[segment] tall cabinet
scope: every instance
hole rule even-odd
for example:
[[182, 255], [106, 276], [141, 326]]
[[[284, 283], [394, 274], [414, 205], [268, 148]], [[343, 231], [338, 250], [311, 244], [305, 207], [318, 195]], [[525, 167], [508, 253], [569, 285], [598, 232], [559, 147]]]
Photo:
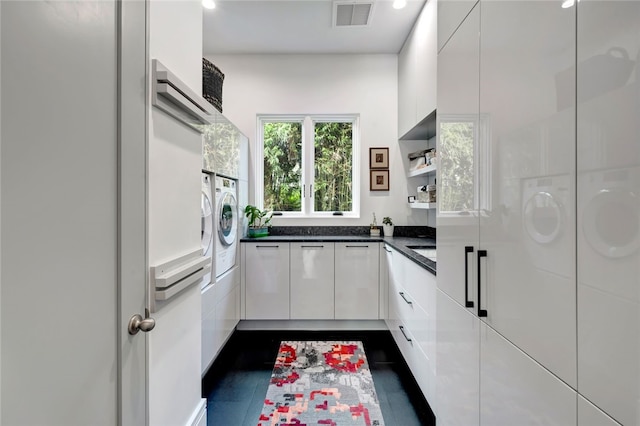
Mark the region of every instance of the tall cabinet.
[[579, 416], [580, 424], [607, 424], [601, 410], [623, 425], [640, 425], [640, 120], [640, 67], [637, 60], [640, 47], [640, 1], [621, 1], [611, 2], [586, 0], [578, 3], [577, 102], [577, 252], [578, 368]]
[[477, 3], [444, 45], [438, 55], [438, 177], [439, 189], [437, 219], [438, 228], [437, 393], [436, 415], [440, 425], [473, 425], [524, 424], [566, 425], [576, 423], [575, 213], [575, 168], [570, 153], [574, 151], [575, 131], [570, 75], [566, 80], [567, 99], [560, 109], [557, 99], [556, 77], [575, 61], [575, 10], [566, 10], [551, 2], [481, 2]]

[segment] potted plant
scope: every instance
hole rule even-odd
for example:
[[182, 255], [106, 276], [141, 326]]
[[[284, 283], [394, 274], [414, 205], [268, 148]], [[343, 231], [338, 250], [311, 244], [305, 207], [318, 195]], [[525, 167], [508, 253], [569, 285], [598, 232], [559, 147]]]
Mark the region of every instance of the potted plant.
[[373, 236], [379, 237], [380, 235], [380, 230], [377, 224], [377, 221], [376, 216], [374, 211], [373, 216], [373, 220], [371, 224], [370, 225], [370, 235]]
[[394, 226], [391, 218], [389, 217], [384, 217], [382, 222], [383, 224], [383, 232], [385, 237], [392, 237], [393, 235], [394, 230]]
[[252, 238], [257, 237], [263, 237], [268, 235], [272, 213], [267, 210], [262, 210], [252, 205], [247, 205], [244, 210], [245, 215], [248, 219], [248, 236]]

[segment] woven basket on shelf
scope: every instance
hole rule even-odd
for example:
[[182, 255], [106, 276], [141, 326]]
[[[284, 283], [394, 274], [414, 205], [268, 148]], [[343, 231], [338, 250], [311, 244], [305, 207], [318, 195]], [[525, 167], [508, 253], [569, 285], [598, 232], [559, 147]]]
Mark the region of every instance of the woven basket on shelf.
[[203, 79], [202, 83], [203, 91], [203, 97], [215, 107], [220, 112], [222, 112], [222, 92], [224, 77], [225, 77], [218, 67], [203, 57]]

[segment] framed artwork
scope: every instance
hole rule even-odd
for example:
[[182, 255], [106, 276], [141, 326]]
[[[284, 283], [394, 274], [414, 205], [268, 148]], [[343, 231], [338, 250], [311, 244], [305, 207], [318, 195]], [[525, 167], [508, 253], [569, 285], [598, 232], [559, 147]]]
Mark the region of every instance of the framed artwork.
[[389, 170], [370, 170], [370, 191], [389, 191]]
[[370, 169], [389, 169], [389, 147], [385, 148], [370, 148]]

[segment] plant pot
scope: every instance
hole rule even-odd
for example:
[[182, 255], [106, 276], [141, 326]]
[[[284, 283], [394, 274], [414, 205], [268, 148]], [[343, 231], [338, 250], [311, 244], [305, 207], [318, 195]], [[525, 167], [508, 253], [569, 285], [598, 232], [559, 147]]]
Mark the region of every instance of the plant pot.
[[248, 230], [248, 237], [253, 238], [263, 237], [268, 236], [269, 232], [269, 231], [268, 227], [264, 226], [266, 227], [249, 227]]
[[384, 224], [383, 227], [383, 232], [385, 237], [392, 237], [394, 232], [394, 225], [388, 225]]

